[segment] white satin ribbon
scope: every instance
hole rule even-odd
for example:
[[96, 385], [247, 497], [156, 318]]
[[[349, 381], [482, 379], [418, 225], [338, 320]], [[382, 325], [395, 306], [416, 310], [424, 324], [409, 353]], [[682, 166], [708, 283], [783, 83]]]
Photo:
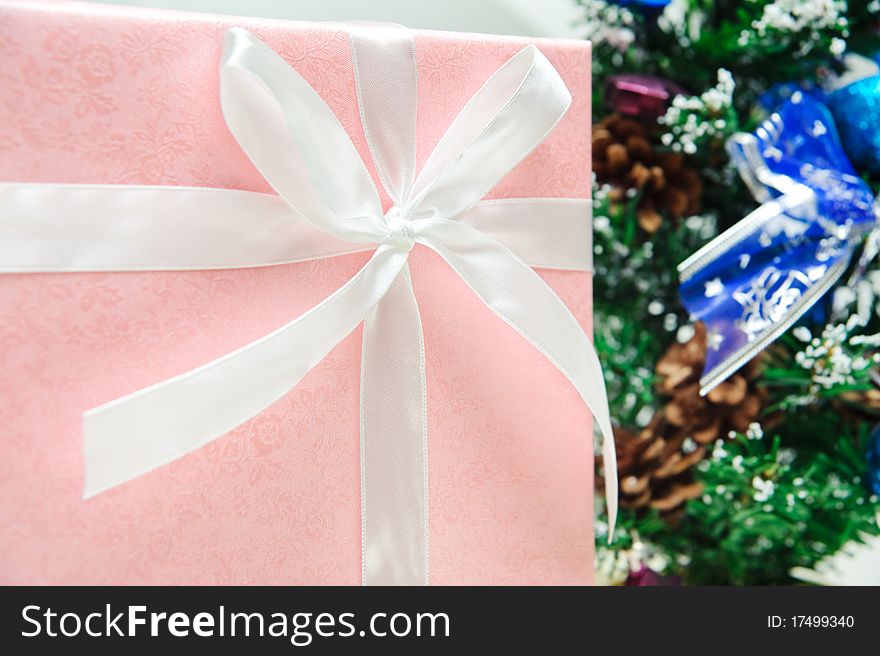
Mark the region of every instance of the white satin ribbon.
[[[191, 270], [245, 268], [298, 262], [372, 250], [372, 244], [346, 242], [313, 227], [277, 195], [207, 187], [17, 183], [0, 183], [0, 273]], [[514, 198], [481, 201], [459, 218], [504, 245], [533, 267], [585, 271], [592, 270], [592, 236], [588, 221], [590, 201], [571, 198]]]
[[450, 126], [419, 173], [415, 171], [416, 61], [411, 33], [395, 26], [349, 28], [361, 118], [378, 175], [394, 205], [385, 213], [369, 172], [334, 114], [307, 82], [258, 39], [241, 28], [228, 31], [220, 70], [222, 113], [234, 137], [279, 196], [210, 188], [0, 184], [0, 272], [193, 269], [263, 266], [376, 248], [371, 259], [351, 280], [309, 311], [269, 335], [201, 367], [93, 409], [84, 414], [85, 496], [92, 496], [174, 460], [237, 427], [284, 395], [341, 340], [364, 321], [361, 393], [361, 427], [363, 583], [368, 584], [424, 584], [428, 583], [427, 446], [424, 353], [421, 323], [407, 265], [408, 254], [417, 242], [437, 252], [491, 309], [551, 361], [571, 381], [595, 417], [603, 436], [608, 509], [613, 531], [617, 499], [615, 453], [602, 372], [591, 343], [565, 305], [517, 253], [534, 266], [577, 269], [589, 268], [587, 201], [568, 199], [480, 200], [549, 133], [567, 110], [571, 97], [558, 74], [534, 45], [524, 48], [500, 68], [473, 97]]

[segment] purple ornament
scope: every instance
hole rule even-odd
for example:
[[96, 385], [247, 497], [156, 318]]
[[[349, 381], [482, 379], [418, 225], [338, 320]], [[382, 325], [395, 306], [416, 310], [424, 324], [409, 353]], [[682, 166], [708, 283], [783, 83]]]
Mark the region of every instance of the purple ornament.
[[630, 571], [624, 586], [633, 586], [637, 587], [648, 586], [681, 586], [681, 579], [676, 576], [663, 576], [658, 574], [646, 566], [641, 565], [638, 570]]
[[664, 114], [674, 96], [685, 93], [684, 89], [671, 81], [658, 77], [635, 74], [624, 74], [609, 77], [605, 86], [605, 96], [607, 105], [618, 113], [651, 120], [655, 120]]

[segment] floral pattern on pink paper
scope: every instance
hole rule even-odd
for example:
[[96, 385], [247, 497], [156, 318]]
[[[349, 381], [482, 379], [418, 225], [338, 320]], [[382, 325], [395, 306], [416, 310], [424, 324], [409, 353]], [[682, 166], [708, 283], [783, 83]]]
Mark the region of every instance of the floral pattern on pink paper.
[[[82, 411], [216, 358], [284, 324], [319, 302], [357, 272], [368, 254], [322, 261], [238, 271], [0, 275], [0, 438], [5, 449], [0, 464], [0, 583], [187, 584], [357, 584], [360, 580], [359, 387], [360, 330], [348, 337], [289, 394], [236, 430], [173, 464], [83, 502], [80, 418]], [[238, 24], [253, 30], [309, 80], [337, 115], [365, 159], [369, 154], [359, 121], [347, 38], [340, 27], [141, 10], [110, 6], [12, 2], [0, 6], [0, 181], [198, 185], [270, 191], [224, 127], [218, 100], [217, 67], [225, 29]], [[591, 582], [592, 446], [589, 415], [564, 377], [484, 307], [436, 256], [419, 248], [412, 254], [412, 273], [424, 323], [429, 397], [430, 468], [429, 487], [431, 581], [440, 584], [580, 584]], [[589, 48], [579, 42], [536, 41], [574, 92], [573, 108], [547, 140], [490, 193], [490, 197], [543, 196], [587, 197], [589, 190]], [[417, 31], [419, 70], [418, 160], [422, 163], [457, 112], [493, 71], [529, 40]], [[588, 274], [544, 271], [543, 275], [587, 329], [591, 318]]]

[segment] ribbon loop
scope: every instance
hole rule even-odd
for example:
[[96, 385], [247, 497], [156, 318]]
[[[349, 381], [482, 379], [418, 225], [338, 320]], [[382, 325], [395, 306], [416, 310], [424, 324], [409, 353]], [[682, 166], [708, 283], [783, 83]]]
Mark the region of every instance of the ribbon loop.
[[413, 217], [457, 218], [487, 194], [495, 185], [544, 139], [566, 112], [571, 102], [571, 95], [560, 76], [542, 53], [534, 46], [527, 46], [505, 63], [468, 102], [441, 138], [419, 174], [406, 205]]
[[350, 26], [349, 33], [359, 108], [369, 149], [379, 177], [395, 205], [402, 205], [415, 179], [416, 165], [416, 117], [418, 97], [416, 62], [413, 40], [410, 31], [398, 25], [367, 23], [358, 23]]
[[229, 129], [254, 165], [284, 200], [314, 226], [344, 241], [378, 243], [384, 234], [381, 205], [376, 188], [361, 158], [336, 116], [308, 83], [270, 48], [244, 29], [234, 28], [227, 33], [220, 70], [220, 90], [222, 110]]

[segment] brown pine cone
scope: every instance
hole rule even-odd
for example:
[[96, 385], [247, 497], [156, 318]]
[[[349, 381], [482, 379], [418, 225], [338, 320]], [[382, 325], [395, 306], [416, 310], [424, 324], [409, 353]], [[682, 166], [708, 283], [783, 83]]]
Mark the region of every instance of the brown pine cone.
[[658, 413], [647, 428], [639, 434], [623, 429], [614, 432], [617, 451], [621, 507], [641, 509], [651, 507], [663, 513], [674, 511], [687, 500], [702, 494], [702, 486], [689, 478], [690, 470], [705, 456], [705, 449], [701, 446], [688, 453], [681, 451], [685, 435], [674, 429], [665, 436], [662, 415]]
[[616, 114], [611, 114], [593, 127], [592, 139], [593, 167], [599, 182], [613, 185], [612, 203], [625, 203], [627, 190], [634, 190], [640, 194], [636, 212], [639, 225], [648, 234], [656, 232], [662, 224], [664, 211], [670, 218], [676, 219], [698, 213], [702, 183], [697, 172], [684, 166], [682, 154], [656, 151], [654, 136], [648, 126], [635, 120]]
[[699, 380], [705, 363], [707, 343], [705, 326], [700, 322], [694, 325], [695, 333], [685, 344], [674, 343], [657, 363], [656, 371], [662, 378], [659, 384], [660, 391], [672, 397], [662, 411], [666, 420], [673, 426], [685, 429], [698, 444], [708, 444], [719, 438], [725, 438], [730, 431], [745, 432], [751, 423], [756, 421], [767, 402], [767, 393], [765, 389], [756, 385], [761, 369], [761, 355], [755, 358], [705, 396], [700, 396]]
[[702, 324], [696, 324], [694, 336], [684, 344], [674, 343], [659, 361], [655, 370], [661, 377], [658, 389], [671, 397], [665, 406], [654, 415], [648, 425], [638, 434], [625, 429], [615, 430], [620, 486], [620, 506], [627, 508], [658, 510], [670, 524], [681, 516], [686, 501], [700, 496], [703, 487], [693, 478], [693, 469], [706, 455], [708, 446], [717, 439], [726, 438], [731, 431], [743, 432], [758, 419], [767, 402], [767, 392], [756, 384], [760, 373], [760, 355], [703, 398], [699, 393], [699, 380], [705, 363], [706, 349], [706, 330]]
[[841, 394], [841, 398], [862, 408], [869, 411], [880, 411], [880, 389], [874, 388], [873, 389], [845, 392]]
[[880, 417], [880, 368], [875, 368], [870, 371], [869, 378], [872, 387], [865, 389], [856, 389], [844, 392], [832, 399], [831, 403], [842, 419], [857, 423], [864, 422], [877, 422]]

